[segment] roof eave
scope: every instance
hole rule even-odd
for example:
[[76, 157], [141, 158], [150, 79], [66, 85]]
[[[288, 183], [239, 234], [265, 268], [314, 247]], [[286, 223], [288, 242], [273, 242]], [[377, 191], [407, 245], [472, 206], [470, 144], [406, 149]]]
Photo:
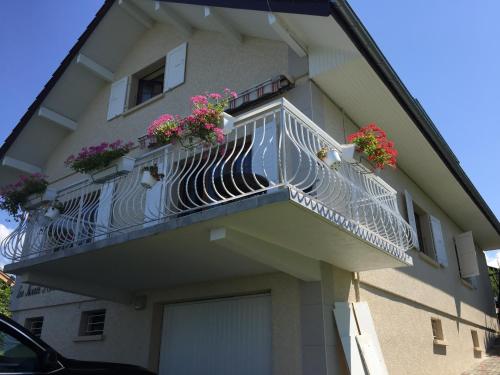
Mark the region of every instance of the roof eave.
[[104, 4], [101, 7], [96, 14], [94, 18], [90, 23], [53, 74], [49, 81], [45, 85], [18, 123], [6, 139], [0, 149], [0, 160], [4, 157], [14, 142], [20, 134], [36, 111], [38, 109], [52, 89], [66, 70], [75, 56], [76, 56], [82, 47], [104, 17], [115, 1], [116, 0], [105, 0]]
[[348, 3], [344, 0], [331, 0], [331, 15], [341, 27], [377, 74], [423, 135], [465, 191], [491, 224], [500, 236], [500, 223], [496, 217], [459, 164], [458, 160], [433, 123], [418, 101], [413, 97], [405, 86]]

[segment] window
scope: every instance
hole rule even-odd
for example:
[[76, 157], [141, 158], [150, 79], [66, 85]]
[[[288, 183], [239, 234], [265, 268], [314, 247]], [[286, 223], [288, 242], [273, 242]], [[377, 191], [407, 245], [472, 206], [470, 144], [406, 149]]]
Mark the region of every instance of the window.
[[40, 366], [37, 353], [32, 349], [14, 337], [2, 330], [0, 333], [0, 373], [26, 373], [38, 370]]
[[438, 267], [442, 266], [445, 267], [448, 265], [448, 257], [445, 236], [440, 220], [426, 212], [414, 203], [410, 192], [405, 191], [405, 194], [408, 222], [417, 236], [413, 236], [413, 241], [414, 247], [418, 249], [423, 254], [422, 258], [429, 263]]
[[30, 318], [26, 319], [25, 324], [25, 328], [27, 328], [34, 336], [39, 337], [41, 336], [44, 318], [42, 317], [32, 317], [34, 318]]
[[131, 76], [129, 97], [128, 104], [128, 108], [132, 108], [151, 99], [163, 93], [164, 89], [165, 65], [165, 59], [163, 58], [159, 60]]
[[431, 318], [432, 331], [434, 344], [440, 345], [444, 345], [446, 344], [441, 320], [438, 318]]
[[420, 246], [420, 250], [426, 255], [432, 258], [432, 259], [436, 259], [436, 255], [432, 241], [432, 235], [431, 228], [429, 224], [429, 217], [421, 208], [414, 204], [414, 215], [415, 219], [416, 229], [418, 240]]
[[80, 336], [102, 335], [104, 330], [105, 318], [105, 314], [106, 314], [105, 310], [95, 310], [93, 311], [87, 311], [82, 313], [80, 328]]
[[138, 80], [138, 87], [137, 94], [136, 105], [140, 104], [163, 92], [164, 80], [164, 73], [165, 67], [163, 66], [153, 72], [143, 77]]

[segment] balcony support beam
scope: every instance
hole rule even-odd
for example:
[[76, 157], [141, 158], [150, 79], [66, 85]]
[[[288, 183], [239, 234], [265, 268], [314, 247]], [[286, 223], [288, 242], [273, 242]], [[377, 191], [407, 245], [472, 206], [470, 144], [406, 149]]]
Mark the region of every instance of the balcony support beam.
[[76, 62], [78, 64], [85, 68], [92, 73], [103, 80], [111, 83], [114, 79], [114, 73], [107, 69], [88, 57], [80, 53], [77, 57]]
[[187, 38], [191, 36], [193, 32], [193, 29], [191, 25], [173, 10], [168, 6], [164, 3], [159, 1], [155, 1], [155, 11], [159, 18], [166, 21], [176, 29], [178, 33]]
[[283, 22], [278, 19], [274, 14], [270, 13], [268, 15], [268, 23], [273, 29], [280, 37], [299, 57], [303, 57], [307, 56], [307, 51], [305, 47], [298, 41], [296, 36], [293, 35], [289, 29], [285, 26]]
[[227, 249], [254, 260], [267, 265], [305, 281], [316, 281], [321, 280], [320, 262], [311, 258], [306, 257], [297, 253], [260, 239], [238, 231], [224, 227], [212, 229], [210, 233], [210, 240]]
[[134, 298], [132, 294], [125, 291], [114, 288], [112, 288], [102, 285], [94, 284], [78, 280], [73, 278], [69, 279], [55, 276], [51, 276], [45, 273], [44, 274], [29, 272], [20, 275], [23, 283], [32, 284], [73, 293], [76, 293], [87, 296], [111, 301], [128, 305], [134, 303]]
[[5, 156], [2, 160], [2, 166], [4, 166], [12, 168], [22, 172], [31, 174], [40, 173], [42, 172], [42, 168], [26, 162], [7, 156]]
[[38, 116], [46, 119], [57, 125], [58, 125], [67, 130], [71, 131], [75, 131], [77, 128], [77, 122], [66, 117], [60, 114], [45, 107], [41, 106], [38, 111]]
[[234, 26], [233, 26], [212, 7], [204, 6], [204, 17], [209, 20], [215, 25], [219, 27], [223, 30], [224, 35], [228, 36], [234, 43], [241, 44], [243, 41], [243, 37], [240, 32], [238, 32]]
[[125, 0], [119, 0], [118, 5], [124, 10], [133, 18], [145, 27], [145, 28], [150, 29], [153, 27], [154, 21], [145, 13], [136, 6], [132, 4]]

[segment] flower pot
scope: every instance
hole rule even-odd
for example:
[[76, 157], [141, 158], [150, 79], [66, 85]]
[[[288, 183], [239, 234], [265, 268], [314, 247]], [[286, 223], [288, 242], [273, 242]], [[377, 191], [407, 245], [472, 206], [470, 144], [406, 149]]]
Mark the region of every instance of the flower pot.
[[344, 161], [351, 162], [356, 162], [355, 155], [356, 145], [354, 144], [343, 144], [342, 147], [342, 158]]
[[60, 211], [58, 208], [54, 207], [50, 207], [46, 210], [45, 214], [45, 218], [46, 217], [53, 220], [54, 219], [59, 216], [61, 212]]
[[222, 115], [223, 117], [221, 122], [221, 126], [223, 130], [223, 134], [226, 135], [232, 132], [234, 128], [234, 124], [235, 118], [225, 112], [223, 112]]
[[147, 189], [149, 189], [153, 187], [158, 181], [151, 173], [150, 171], [143, 171], [142, 173], [141, 182], [140, 182], [143, 187]]
[[34, 194], [29, 196], [24, 206], [25, 209], [30, 210], [35, 209], [41, 206], [46, 203], [54, 201], [57, 195], [56, 191], [51, 189], [47, 189], [43, 194]]
[[341, 164], [341, 158], [339, 152], [336, 150], [328, 150], [327, 154], [325, 155], [327, 156], [322, 159], [330, 168], [332, 168], [336, 167], [340, 162]]
[[134, 167], [135, 163], [135, 159], [127, 156], [122, 156], [114, 161], [107, 167], [99, 171], [90, 174], [90, 178], [96, 183], [103, 183], [121, 175], [126, 174], [132, 171]]

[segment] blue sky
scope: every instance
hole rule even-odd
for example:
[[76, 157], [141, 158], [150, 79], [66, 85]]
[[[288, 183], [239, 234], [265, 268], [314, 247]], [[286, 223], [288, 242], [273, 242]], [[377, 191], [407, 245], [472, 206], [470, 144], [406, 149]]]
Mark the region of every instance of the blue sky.
[[[500, 33], [500, 24], [496, 19], [500, 13], [500, 0], [489, 0], [473, 3], [467, 0], [421, 0], [417, 1], [381, 0], [376, 1], [351, 0], [350, 3], [386, 56], [409, 89], [421, 102], [459, 159], [464, 169], [497, 216], [500, 216], [500, 173], [498, 169], [500, 142], [498, 134], [500, 119], [498, 115], [500, 78], [500, 45], [497, 40]], [[0, 18], [0, 44], [2, 51], [0, 62], [0, 81], [4, 89], [0, 91], [2, 121], [0, 125], [0, 139], [5, 139], [93, 17], [103, 0], [57, 0], [27, 1], [3, 0]], [[12, 227], [14, 223], [6, 222], [7, 216], [0, 212], [0, 224]]]

